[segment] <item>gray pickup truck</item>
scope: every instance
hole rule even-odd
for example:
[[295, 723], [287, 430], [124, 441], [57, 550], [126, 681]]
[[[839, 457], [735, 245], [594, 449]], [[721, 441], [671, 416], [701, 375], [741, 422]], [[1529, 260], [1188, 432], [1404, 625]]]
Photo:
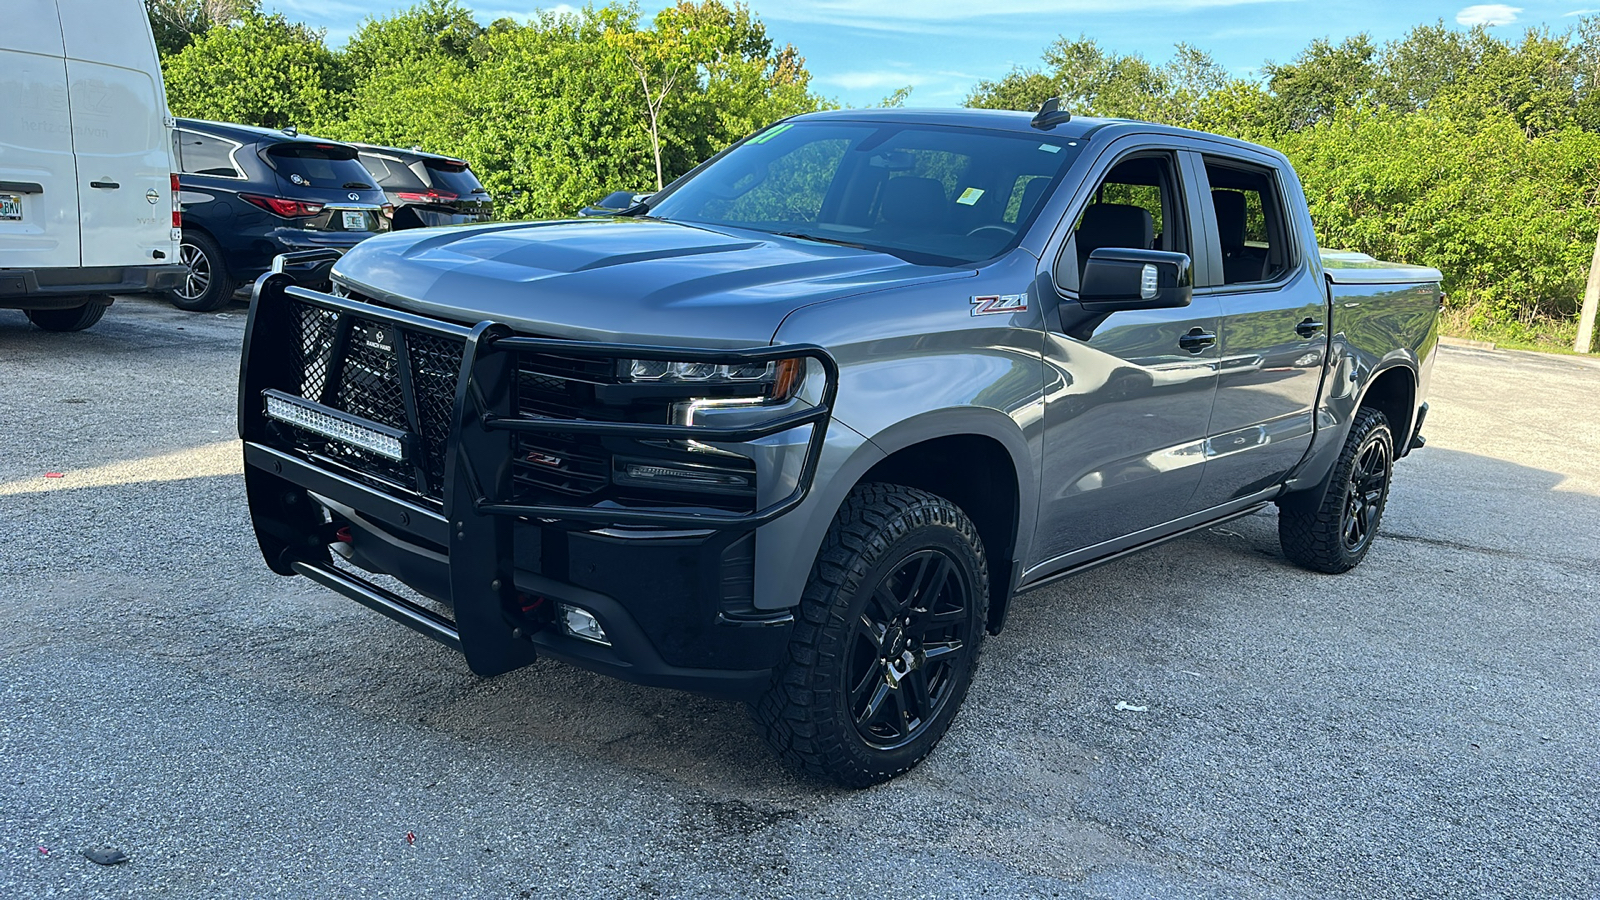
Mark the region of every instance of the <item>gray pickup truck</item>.
[[307, 577], [462, 651], [472, 671], [489, 677], [542, 655], [633, 682], [746, 700], [775, 751], [801, 771], [851, 787], [883, 781], [919, 763], [948, 728], [971, 683], [984, 636], [998, 634], [1017, 595], [1098, 563], [1275, 504], [1285, 556], [1321, 573], [1349, 570], [1371, 550], [1396, 459], [1419, 446], [1441, 294], [1438, 271], [1319, 251], [1297, 177], [1282, 155], [1244, 142], [1137, 122], [1073, 118], [1049, 105], [1038, 115], [989, 111], [855, 110], [799, 115], [750, 136], [648, 198], [607, 217], [407, 231], [371, 238], [336, 263], [330, 294], [299, 288], [283, 268], [258, 280], [243, 355], [239, 414], [251, 516], [268, 566]]

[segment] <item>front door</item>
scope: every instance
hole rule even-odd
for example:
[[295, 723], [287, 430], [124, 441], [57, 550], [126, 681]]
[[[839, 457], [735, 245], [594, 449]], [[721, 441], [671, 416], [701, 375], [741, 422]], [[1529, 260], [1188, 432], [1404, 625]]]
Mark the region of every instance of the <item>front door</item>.
[[1206, 188], [1202, 215], [1214, 217], [1218, 258], [1209, 269], [1212, 287], [1196, 289], [1220, 302], [1222, 314], [1217, 398], [1208, 432], [1206, 467], [1198, 498], [1202, 507], [1216, 506], [1278, 485], [1303, 456], [1311, 441], [1316, 400], [1327, 352], [1327, 291], [1308, 257], [1313, 243], [1295, 238], [1295, 222], [1288, 215], [1276, 169], [1207, 154], [1203, 171]]
[[1062, 292], [1060, 319], [1046, 335], [1045, 427], [1039, 524], [1030, 570], [1038, 575], [1116, 548], [1101, 546], [1189, 514], [1205, 464], [1204, 441], [1216, 390], [1217, 334], [1221, 310], [1217, 297], [1199, 297], [1187, 308], [1118, 312], [1105, 316], [1086, 316], [1074, 298], [1078, 271], [1091, 250], [1103, 247], [1128, 247], [1193, 253], [1187, 201], [1175, 152], [1141, 152], [1119, 159], [1100, 180], [1076, 217], [1074, 232], [1057, 264], [1055, 281]]

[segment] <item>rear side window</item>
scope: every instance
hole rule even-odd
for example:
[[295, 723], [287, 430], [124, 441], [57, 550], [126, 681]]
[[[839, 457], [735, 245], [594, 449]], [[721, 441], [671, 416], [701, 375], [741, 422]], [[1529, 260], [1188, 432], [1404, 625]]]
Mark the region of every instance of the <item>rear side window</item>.
[[193, 132], [180, 130], [177, 135], [180, 157], [180, 169], [183, 173], [228, 178], [243, 178], [244, 174], [240, 171], [232, 154], [240, 144]]
[[426, 186], [411, 168], [396, 158], [363, 153], [359, 156], [362, 164], [377, 180], [380, 185], [387, 189], [396, 190], [423, 190]]
[[272, 145], [263, 154], [268, 163], [284, 179], [299, 186], [325, 188], [339, 188], [356, 190], [373, 188], [372, 176], [357, 159], [357, 153], [353, 148], [337, 145], [306, 142], [287, 142]]
[[1266, 282], [1274, 280], [1289, 270], [1292, 263], [1284, 209], [1275, 178], [1267, 172], [1242, 165], [1230, 165], [1227, 161], [1206, 157], [1206, 174], [1211, 187], [1210, 198], [1216, 219], [1222, 259], [1224, 283], [1228, 285]]
[[424, 162], [434, 188], [442, 192], [453, 193], [467, 199], [476, 193], [481, 194], [486, 192], [467, 164], [426, 158]]

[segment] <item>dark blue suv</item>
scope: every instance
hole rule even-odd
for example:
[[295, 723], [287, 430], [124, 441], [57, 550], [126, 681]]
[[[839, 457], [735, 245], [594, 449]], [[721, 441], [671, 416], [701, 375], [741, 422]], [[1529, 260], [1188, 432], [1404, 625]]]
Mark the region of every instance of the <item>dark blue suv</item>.
[[287, 252], [331, 248], [345, 250], [368, 237], [391, 228], [392, 207], [351, 146], [293, 132], [179, 118], [176, 132], [182, 224], [180, 260], [188, 269], [185, 280], [168, 295], [177, 307], [200, 312], [225, 306], [237, 287], [270, 269], [274, 255]]

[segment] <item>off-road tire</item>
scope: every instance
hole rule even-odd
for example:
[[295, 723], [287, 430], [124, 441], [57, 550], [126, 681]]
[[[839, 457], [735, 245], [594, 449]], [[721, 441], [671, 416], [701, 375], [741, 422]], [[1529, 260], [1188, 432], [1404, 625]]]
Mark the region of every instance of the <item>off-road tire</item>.
[[[179, 261], [191, 270], [186, 273], [184, 284], [168, 292], [167, 297], [173, 305], [180, 309], [193, 312], [207, 312], [219, 309], [231, 301], [236, 285], [228, 269], [218, 245], [206, 234], [196, 231], [185, 231], [180, 242]], [[193, 254], [199, 254], [203, 269], [197, 268]]]
[[[1376, 408], [1359, 409], [1319, 504], [1314, 505], [1301, 497], [1280, 501], [1278, 523], [1281, 548], [1290, 560], [1307, 569], [1332, 574], [1344, 573], [1363, 561], [1376, 537], [1392, 479], [1395, 440], [1386, 416]], [[1360, 485], [1362, 460], [1371, 461], [1370, 454], [1381, 456], [1381, 478], [1376, 484]], [[1350, 539], [1352, 509], [1359, 507], [1366, 522], [1358, 542]], [[1354, 496], [1359, 489], [1364, 497]]]
[[55, 332], [73, 332], [85, 330], [98, 322], [111, 304], [104, 299], [96, 298], [82, 306], [69, 308], [25, 310], [26, 317], [36, 326], [44, 330]]
[[[903, 774], [924, 759], [946, 732], [970, 686], [981, 647], [989, 600], [987, 559], [976, 527], [957, 505], [932, 493], [897, 485], [872, 483], [858, 486], [846, 500], [829, 529], [802, 596], [787, 653], [753, 712], [769, 743], [788, 764], [813, 777], [847, 787], [865, 787]], [[910, 723], [909, 703], [923, 712], [898, 746], [874, 746], [861, 731], [873, 723], [859, 724], [849, 683], [853, 672], [865, 673], [855, 684], [872, 686], [898, 723]], [[891, 606], [880, 589], [894, 595], [897, 585], [921, 584], [928, 566], [940, 567], [925, 583], [948, 579], [901, 608], [909, 623], [880, 632], [864, 630], [880, 610]], [[882, 660], [861, 653], [876, 645], [878, 657], [890, 653], [888, 646], [909, 647], [913, 657], [926, 657], [890, 691]], [[967, 599], [957, 608], [953, 600], [956, 581]]]

